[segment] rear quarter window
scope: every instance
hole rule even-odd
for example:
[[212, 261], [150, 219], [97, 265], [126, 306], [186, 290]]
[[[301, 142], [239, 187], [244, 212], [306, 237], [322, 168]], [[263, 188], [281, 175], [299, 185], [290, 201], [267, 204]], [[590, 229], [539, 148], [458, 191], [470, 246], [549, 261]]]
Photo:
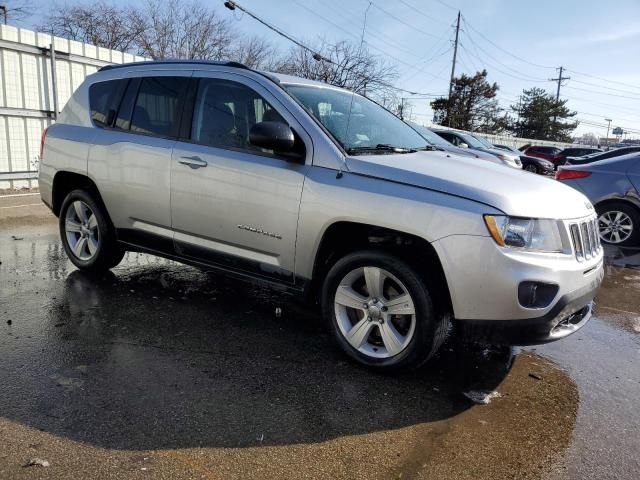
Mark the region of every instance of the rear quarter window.
[[109, 127], [115, 116], [122, 96], [127, 85], [128, 79], [120, 79], [94, 83], [89, 89], [89, 100], [91, 112], [91, 118], [94, 124], [99, 127]]

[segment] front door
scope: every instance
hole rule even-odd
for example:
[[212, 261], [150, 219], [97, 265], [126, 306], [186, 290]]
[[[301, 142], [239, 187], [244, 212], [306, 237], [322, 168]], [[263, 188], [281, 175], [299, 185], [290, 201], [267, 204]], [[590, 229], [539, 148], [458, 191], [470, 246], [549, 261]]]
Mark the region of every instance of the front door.
[[[255, 81], [236, 74], [204, 72], [194, 83], [195, 97], [192, 110], [187, 106], [184, 121], [190, 122], [190, 127], [174, 148], [171, 169], [171, 216], [177, 253], [237, 271], [242, 271], [287, 282], [294, 282], [294, 265], [298, 214], [305, 173], [311, 162], [311, 141], [293, 117], [271, 93]], [[289, 124], [299, 136], [306, 149], [305, 158], [297, 161], [288, 160], [272, 152], [252, 146], [249, 142], [249, 131], [254, 124], [263, 121], [277, 121]]]

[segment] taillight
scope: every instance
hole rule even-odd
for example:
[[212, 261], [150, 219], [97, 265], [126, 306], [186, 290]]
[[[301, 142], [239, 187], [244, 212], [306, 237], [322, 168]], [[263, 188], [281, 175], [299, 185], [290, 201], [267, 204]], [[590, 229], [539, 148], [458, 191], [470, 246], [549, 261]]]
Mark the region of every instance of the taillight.
[[562, 169], [562, 168], [557, 170], [555, 177], [556, 180], [560, 180], [575, 179], [587, 177], [591, 175], [591, 172], [587, 171]]
[[47, 126], [42, 132], [41, 135], [40, 149], [40, 153], [39, 158], [41, 162], [43, 158], [44, 149], [44, 145], [48, 128]]

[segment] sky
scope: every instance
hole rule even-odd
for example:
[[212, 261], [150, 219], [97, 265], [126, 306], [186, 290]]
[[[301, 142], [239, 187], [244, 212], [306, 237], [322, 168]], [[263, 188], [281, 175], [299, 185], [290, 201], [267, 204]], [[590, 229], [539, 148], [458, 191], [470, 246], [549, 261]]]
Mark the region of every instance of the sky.
[[[607, 118], [612, 119], [611, 128], [619, 126], [630, 131], [627, 138], [640, 138], [640, 0], [618, 0], [613, 3], [590, 0], [364, 0], [237, 0], [241, 5], [270, 23], [303, 42], [311, 44], [321, 39], [333, 42], [344, 40], [359, 42], [364, 26], [364, 40], [370, 51], [382, 60], [397, 66], [399, 77], [395, 86], [414, 92], [433, 95], [447, 94], [453, 54], [454, 24], [459, 10], [462, 17], [456, 72], [472, 74], [483, 68], [487, 68], [489, 80], [499, 84], [498, 101], [506, 109], [515, 103], [522, 90], [537, 86], [556, 94], [557, 83], [548, 80], [558, 76], [557, 67], [564, 66], [563, 76], [571, 77], [561, 86], [561, 98], [568, 99], [568, 107], [578, 112], [577, 119], [581, 122], [575, 134], [593, 133], [600, 138], [607, 134]], [[287, 49], [290, 43], [240, 11], [231, 12], [223, 7], [223, 0], [205, 0], [242, 32], [263, 37]], [[428, 125], [433, 118], [428, 99], [403, 93], [414, 121]], [[28, 27], [42, 22], [42, 10], [23, 25]], [[115, 0], [120, 4], [135, 4], [137, 0]]]

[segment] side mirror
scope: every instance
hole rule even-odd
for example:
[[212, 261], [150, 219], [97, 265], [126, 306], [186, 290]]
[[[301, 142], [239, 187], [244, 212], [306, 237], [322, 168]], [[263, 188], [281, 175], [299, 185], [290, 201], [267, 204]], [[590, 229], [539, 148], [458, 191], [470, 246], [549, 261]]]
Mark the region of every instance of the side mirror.
[[287, 124], [280, 122], [265, 121], [257, 123], [251, 127], [249, 134], [249, 142], [253, 145], [262, 148], [284, 153], [290, 152], [294, 149], [295, 137], [293, 132]]
[[461, 148], [469, 148], [469, 145], [465, 143], [460, 143], [458, 146]]

